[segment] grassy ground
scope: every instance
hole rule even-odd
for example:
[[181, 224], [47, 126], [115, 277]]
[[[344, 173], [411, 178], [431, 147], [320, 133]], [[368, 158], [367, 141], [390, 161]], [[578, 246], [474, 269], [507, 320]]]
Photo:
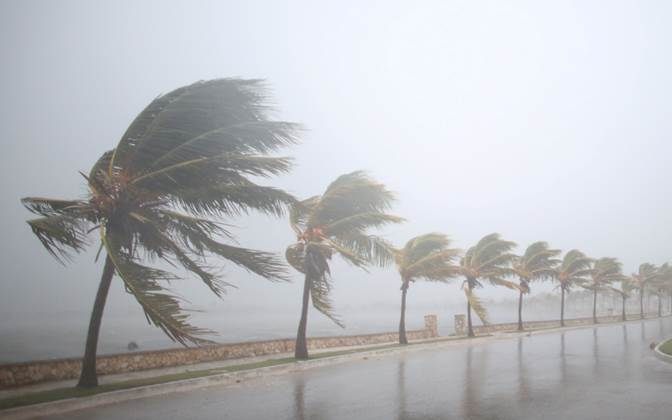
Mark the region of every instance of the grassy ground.
[[[282, 358], [280, 359], [271, 359], [254, 363], [243, 364], [205, 370], [189, 371], [183, 373], [129, 380], [121, 382], [101, 385], [94, 388], [63, 388], [32, 393], [0, 400], [0, 410], [29, 405], [66, 399], [85, 397], [107, 392], [190, 379], [254, 369], [265, 367], [288, 364], [298, 362], [293, 358]], [[309, 358], [312, 360], [368, 351], [399, 347], [398, 343], [362, 349], [327, 352], [317, 353]]]
[[659, 347], [660, 351], [671, 356], [672, 356], [672, 339], [670, 339], [668, 340]]

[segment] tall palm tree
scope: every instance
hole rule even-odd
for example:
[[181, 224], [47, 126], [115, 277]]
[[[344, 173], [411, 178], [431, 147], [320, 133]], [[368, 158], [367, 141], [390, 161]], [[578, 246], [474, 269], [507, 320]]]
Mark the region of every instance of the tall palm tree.
[[479, 279], [485, 279], [494, 285], [501, 285], [518, 291], [519, 286], [503, 278], [513, 274], [510, 265], [515, 255], [509, 252], [517, 245], [513, 242], [503, 240], [497, 232], [484, 236], [475, 246], [468, 249], [460, 262], [460, 272], [465, 278], [463, 286], [467, 301], [468, 336], [474, 337], [471, 313], [472, 307], [484, 324], [488, 322], [487, 312], [473, 291], [478, 287], [483, 287]]
[[659, 269], [659, 280], [662, 284], [662, 286], [667, 295], [668, 299], [668, 312], [672, 312], [672, 265], [669, 263], [663, 263]]
[[554, 279], [558, 281], [561, 292], [561, 305], [560, 322], [561, 326], [565, 326], [564, 320], [565, 298], [566, 293], [569, 293], [572, 287], [585, 284], [588, 280], [587, 278], [590, 274], [591, 270], [592, 260], [580, 251], [573, 249], [566, 253], [560, 264], [555, 269]]
[[459, 266], [453, 263], [459, 255], [460, 251], [456, 249], [450, 248], [450, 241], [446, 235], [435, 233], [430, 233], [415, 237], [409, 240], [403, 248], [394, 250], [395, 261], [402, 281], [401, 290], [402, 294], [401, 303], [401, 313], [399, 327], [399, 344], [408, 344], [405, 326], [406, 294], [411, 282], [419, 280], [436, 281], [445, 281], [450, 278], [455, 277], [460, 273]]
[[377, 183], [360, 171], [341, 176], [329, 185], [323, 195], [309, 198], [294, 205], [290, 212], [290, 223], [297, 236], [298, 242], [288, 247], [286, 251], [286, 259], [294, 268], [305, 275], [302, 303], [302, 307], [295, 348], [295, 358], [300, 359], [308, 359], [306, 337], [308, 306], [311, 299], [314, 307], [340, 326], [344, 326], [333, 310], [329, 293], [332, 287], [331, 283], [329, 262], [333, 254], [337, 254], [356, 267], [365, 268], [372, 264], [383, 266], [393, 261], [392, 246], [381, 238], [367, 233], [368, 228], [376, 228], [391, 223], [400, 223], [404, 219], [386, 213], [394, 201], [394, 196], [383, 184]]
[[634, 287], [639, 292], [640, 304], [640, 315], [641, 319], [645, 319], [644, 304], [644, 295], [647, 289], [657, 278], [659, 273], [658, 269], [655, 265], [648, 263], [643, 263], [638, 267], [638, 271], [636, 273], [632, 273], [630, 277]]
[[621, 271], [622, 264], [617, 259], [608, 257], [604, 257], [595, 261], [591, 270], [589, 283], [583, 287], [585, 287], [593, 292], [593, 322], [597, 324], [597, 295], [598, 291], [603, 290], [609, 287], [611, 283], [621, 281], [624, 277]]
[[512, 263], [512, 270], [519, 279], [519, 294], [518, 317], [518, 330], [523, 332], [522, 311], [523, 295], [530, 292], [530, 283], [533, 281], [553, 278], [555, 272], [554, 268], [560, 261], [553, 258], [560, 254], [561, 250], [549, 249], [547, 242], [539, 241], [530, 245], [522, 256], [517, 256]]
[[296, 141], [297, 125], [267, 119], [264, 87], [258, 80], [218, 79], [184, 86], [155, 99], [135, 118], [115, 148], [103, 154], [85, 177], [88, 184], [88, 198], [77, 200], [58, 200], [42, 198], [25, 198], [21, 201], [32, 212], [42, 217], [27, 221], [32, 230], [48, 251], [62, 263], [87, 247], [89, 233], [97, 229], [101, 240], [100, 251], [105, 250], [105, 262], [89, 325], [79, 387], [97, 386], [96, 363], [97, 344], [104, 307], [112, 278], [116, 274], [142, 307], [149, 322], [164, 331], [171, 339], [184, 345], [207, 343], [201, 336], [212, 332], [188, 324], [188, 315], [180, 309], [179, 300], [163, 287], [163, 280], [176, 278], [173, 274], [140, 263], [143, 258], [150, 260], [161, 259], [173, 265], [180, 265], [201, 279], [215, 295], [221, 296], [227, 285], [205, 263], [206, 255], [215, 254], [267, 279], [285, 279], [285, 265], [273, 254], [229, 245], [217, 239], [234, 239], [226, 226], [209, 218], [234, 216], [254, 210], [279, 216], [294, 200], [290, 195], [276, 188], [258, 185], [248, 179], [248, 175], [267, 177], [289, 171], [291, 162], [286, 158], [272, 157], [268, 154]]
[[622, 321], [627, 321], [626, 312], [626, 300], [631, 296], [632, 292], [636, 287], [631, 278], [627, 277], [623, 277], [620, 282], [620, 288], [615, 288], [613, 287], [610, 289], [623, 298], [622, 299]]

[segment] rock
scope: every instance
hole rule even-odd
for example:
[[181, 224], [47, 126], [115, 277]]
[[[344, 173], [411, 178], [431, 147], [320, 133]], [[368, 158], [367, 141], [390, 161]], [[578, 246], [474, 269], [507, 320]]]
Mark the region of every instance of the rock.
[[129, 351], [133, 351], [139, 349], [139, 345], [134, 341], [130, 341], [127, 346], [127, 348]]

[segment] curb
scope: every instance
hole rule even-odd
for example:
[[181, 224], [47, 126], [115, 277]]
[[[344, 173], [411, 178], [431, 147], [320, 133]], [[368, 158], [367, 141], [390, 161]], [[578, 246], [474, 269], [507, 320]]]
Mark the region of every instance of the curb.
[[668, 363], [672, 364], [672, 355], [667, 354], [661, 351], [660, 347], [668, 341], [672, 340], [672, 336], [668, 338], [663, 340], [657, 345], [655, 347], [653, 350], [655, 355], [658, 359]]

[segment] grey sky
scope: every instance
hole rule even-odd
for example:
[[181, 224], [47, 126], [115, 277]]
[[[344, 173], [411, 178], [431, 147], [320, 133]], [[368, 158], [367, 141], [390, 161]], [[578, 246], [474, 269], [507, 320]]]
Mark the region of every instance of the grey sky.
[[[20, 206], [19, 197], [32, 195], [66, 198], [84, 195], [86, 186], [77, 171], [87, 171], [101, 153], [113, 147], [134, 116], [155, 96], [196, 80], [232, 76], [266, 79], [273, 91], [279, 118], [303, 123], [307, 129], [303, 143], [286, 152], [297, 160], [292, 174], [269, 182], [301, 196], [319, 194], [336, 175], [363, 168], [398, 193], [400, 201], [394, 212], [409, 219], [407, 224], [386, 230], [385, 236], [400, 244], [415, 235], [435, 230], [449, 234], [462, 249], [470, 246], [483, 235], [496, 231], [524, 246], [539, 239], [564, 250], [576, 247], [590, 255], [620, 257], [628, 274], [641, 262], [663, 263], [672, 256], [668, 245], [672, 226], [669, 172], [672, 82], [669, 23], [672, 4], [662, 1], [526, 1], [324, 2], [3, 1], [0, 5], [0, 79], [3, 95], [0, 113], [2, 190], [0, 312], [7, 323], [26, 318], [58, 318], [64, 311], [87, 318], [101, 267], [93, 263], [93, 251], [63, 269], [43, 250], [24, 222], [30, 215]], [[281, 312], [298, 321], [301, 284], [271, 284], [227, 267], [230, 280], [239, 286], [219, 302], [195, 280], [176, 286], [197, 308], [225, 308], [234, 323], [236, 311], [255, 311], [267, 325]], [[366, 321], [347, 314], [350, 306], [398, 304], [398, 278], [392, 269], [367, 275], [336, 262], [336, 305], [348, 324]], [[236, 221], [241, 244], [281, 252], [294, 239], [286, 221], [255, 216]], [[414, 285], [408, 303], [460, 303], [464, 300], [456, 285]], [[140, 314], [134, 301], [116, 284], [109, 299], [109, 313]], [[514, 297], [510, 290], [482, 290], [482, 297]], [[444, 318], [459, 310], [457, 306], [445, 310]]]

